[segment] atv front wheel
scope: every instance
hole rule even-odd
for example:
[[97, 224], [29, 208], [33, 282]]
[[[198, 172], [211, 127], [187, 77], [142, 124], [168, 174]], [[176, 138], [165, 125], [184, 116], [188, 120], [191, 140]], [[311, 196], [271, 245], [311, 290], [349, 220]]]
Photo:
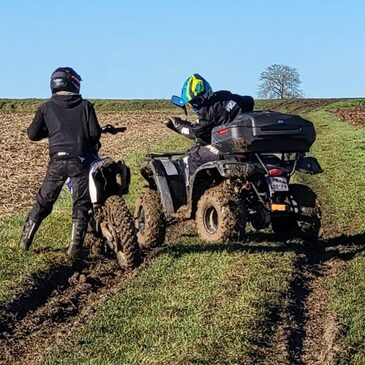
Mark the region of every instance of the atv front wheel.
[[145, 189], [139, 196], [136, 201], [134, 217], [137, 230], [138, 243], [143, 247], [148, 248], [156, 247], [162, 245], [165, 239], [166, 227], [166, 221], [164, 215], [159, 193], [157, 191], [150, 189]]
[[206, 191], [199, 200], [196, 215], [196, 222], [198, 234], [201, 240], [209, 243], [213, 243], [235, 241], [241, 241], [244, 237], [246, 225], [246, 214], [243, 206], [239, 204], [237, 195], [229, 189], [228, 189], [226, 184], [222, 184]]
[[101, 229], [104, 236], [111, 244], [114, 249], [119, 266], [123, 268], [129, 268], [133, 267], [138, 263], [139, 257], [139, 250], [136, 232], [132, 215], [124, 200], [121, 196], [114, 195], [109, 197], [106, 201], [102, 209], [102, 220], [100, 223]]

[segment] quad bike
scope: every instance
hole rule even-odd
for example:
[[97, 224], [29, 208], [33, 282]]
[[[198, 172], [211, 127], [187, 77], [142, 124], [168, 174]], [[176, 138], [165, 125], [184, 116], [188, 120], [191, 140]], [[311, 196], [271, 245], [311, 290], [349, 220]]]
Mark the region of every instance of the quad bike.
[[[295, 171], [311, 174], [321, 173], [322, 170], [315, 157], [305, 157], [316, 137], [315, 130], [312, 123], [298, 116], [273, 112], [260, 112], [242, 113], [233, 123], [213, 128], [211, 145], [220, 151], [216, 161], [204, 163], [190, 177], [185, 154], [178, 153], [148, 154], [140, 172], [149, 185], [137, 198], [134, 216], [138, 233], [139, 244], [148, 247], [160, 245], [164, 240], [167, 221], [195, 219], [198, 234], [201, 239], [209, 243], [229, 241], [239, 241], [245, 238], [246, 227], [249, 222], [256, 231], [270, 226], [277, 238], [285, 240], [296, 237], [314, 241], [318, 238], [320, 227], [321, 213], [317, 196], [312, 189], [305, 185], [289, 182]], [[172, 124], [166, 124], [173, 130]]]
[[[130, 181], [130, 171], [127, 165], [122, 161], [114, 161], [111, 157], [103, 158], [96, 157], [96, 161], [92, 163], [89, 174], [89, 188], [90, 196], [93, 207], [93, 214], [89, 224], [89, 228], [104, 246], [102, 247], [105, 253], [111, 251], [115, 253], [119, 266], [123, 268], [130, 268], [135, 266], [139, 259], [139, 249], [133, 217], [122, 196], [128, 193]], [[126, 128], [122, 127], [117, 128], [110, 125], [102, 127], [102, 133], [108, 133], [115, 134], [126, 131]]]

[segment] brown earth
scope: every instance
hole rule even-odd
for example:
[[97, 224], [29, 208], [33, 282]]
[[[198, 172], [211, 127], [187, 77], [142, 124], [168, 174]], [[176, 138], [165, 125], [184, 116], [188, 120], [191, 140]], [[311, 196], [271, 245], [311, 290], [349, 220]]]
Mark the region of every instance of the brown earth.
[[313, 110], [317, 108], [322, 107], [331, 103], [336, 99], [290, 99], [292, 100], [284, 99], [283, 100], [277, 99], [279, 100], [274, 100], [260, 101], [263, 105], [263, 109], [268, 109], [280, 111], [286, 113], [291, 113], [296, 114], [294, 113], [302, 114]]
[[364, 128], [365, 126], [365, 106], [356, 106], [358, 107], [345, 108], [333, 110], [332, 113], [342, 120], [347, 122], [355, 126]]
[[[33, 117], [33, 113], [0, 113], [0, 124], [2, 132], [0, 139], [0, 200], [1, 204], [0, 217], [0, 224], [10, 217], [18, 214], [31, 207], [36, 193], [44, 176], [48, 159], [48, 141], [30, 142], [26, 134], [26, 130]], [[126, 126], [128, 131], [124, 134], [112, 135], [106, 135], [102, 137], [102, 148], [100, 152], [101, 156], [109, 156], [113, 158], [121, 158], [138, 146], [148, 146], [158, 139], [171, 132], [161, 124], [168, 117], [167, 113], [151, 111], [145, 112], [104, 112], [98, 113], [100, 125], [111, 124], [118, 126]]]

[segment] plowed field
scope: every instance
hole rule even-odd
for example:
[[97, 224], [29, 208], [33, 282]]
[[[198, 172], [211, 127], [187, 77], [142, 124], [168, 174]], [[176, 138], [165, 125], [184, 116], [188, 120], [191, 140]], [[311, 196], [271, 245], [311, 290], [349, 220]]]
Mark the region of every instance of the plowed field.
[[332, 112], [336, 115], [336, 116], [345, 121], [353, 125], [365, 128], [365, 106], [357, 106], [359, 107], [355, 107], [343, 109], [338, 109]]
[[[48, 158], [48, 144], [47, 140], [39, 142], [30, 142], [25, 132], [33, 117], [33, 113], [0, 113], [0, 124], [2, 131], [0, 147], [1, 164], [0, 171], [0, 200], [1, 204], [0, 217], [0, 223], [6, 219], [22, 212], [33, 204], [35, 194], [40, 185], [46, 170]], [[169, 133], [168, 129], [161, 124], [168, 114], [150, 111], [151, 112], [120, 112], [112, 113], [104, 112], [98, 113], [100, 125], [110, 124], [127, 127], [127, 133], [112, 136], [106, 135], [102, 137], [102, 144], [101, 155], [119, 158], [139, 146], [146, 146], [158, 138]]]

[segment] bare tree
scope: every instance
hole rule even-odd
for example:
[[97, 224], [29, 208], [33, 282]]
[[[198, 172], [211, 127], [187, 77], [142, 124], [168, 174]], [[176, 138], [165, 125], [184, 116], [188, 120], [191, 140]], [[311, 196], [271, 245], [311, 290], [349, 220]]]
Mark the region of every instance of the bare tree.
[[299, 87], [301, 83], [298, 71], [294, 68], [284, 65], [275, 64], [268, 66], [266, 70], [261, 73], [260, 78], [259, 91], [258, 96], [265, 98], [283, 99], [290, 98], [299, 98], [304, 96], [302, 91]]

